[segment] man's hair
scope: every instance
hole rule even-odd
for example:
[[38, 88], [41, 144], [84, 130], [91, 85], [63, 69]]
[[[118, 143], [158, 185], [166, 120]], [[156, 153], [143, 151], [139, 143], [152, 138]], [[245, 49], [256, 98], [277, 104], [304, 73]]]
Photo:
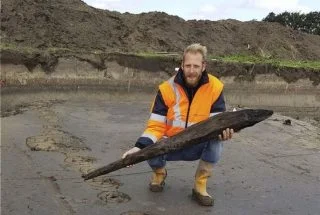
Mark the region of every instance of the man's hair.
[[185, 48], [183, 55], [183, 61], [186, 54], [187, 53], [200, 53], [203, 57], [203, 61], [206, 61], [207, 55], [207, 50], [206, 46], [203, 46], [199, 43], [196, 43], [192, 44]]

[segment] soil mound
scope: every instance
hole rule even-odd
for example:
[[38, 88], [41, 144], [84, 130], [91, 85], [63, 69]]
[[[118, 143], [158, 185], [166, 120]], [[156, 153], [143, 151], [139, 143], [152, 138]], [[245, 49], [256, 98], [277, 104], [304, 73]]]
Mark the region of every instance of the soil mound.
[[288, 59], [299, 59], [320, 60], [320, 36], [302, 33], [275, 23], [257, 22], [259, 21], [242, 22], [235, 20], [209, 21], [186, 21], [176, 16], [171, 16], [161, 12], [142, 13], [137, 15], [126, 13], [112, 12], [91, 7], [79, 0], [2, 0], [1, 13], [1, 39], [3, 44], [8, 44], [19, 47], [21, 46], [42, 49], [58, 48], [76, 50], [111, 52], [181, 52], [186, 45], [195, 42], [199, 42], [207, 46], [210, 54], [216, 56], [220, 55], [249, 54]]

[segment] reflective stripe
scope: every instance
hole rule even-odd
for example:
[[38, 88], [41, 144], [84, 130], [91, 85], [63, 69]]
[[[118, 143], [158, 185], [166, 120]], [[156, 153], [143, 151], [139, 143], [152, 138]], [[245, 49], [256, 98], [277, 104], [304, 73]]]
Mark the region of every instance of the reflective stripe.
[[223, 112], [216, 112], [214, 113], [210, 113], [210, 117], [217, 115]]
[[180, 98], [181, 96], [177, 88], [175, 83], [174, 82], [174, 77], [176, 76], [174, 76], [168, 80], [169, 83], [173, 89], [174, 92], [176, 96], [175, 104], [173, 108], [175, 116], [173, 117], [177, 120], [181, 120], [181, 116], [179, 104]]
[[[168, 81], [171, 87], [172, 87], [176, 97], [175, 104], [173, 108], [174, 112], [174, 116], [175, 120], [167, 120], [167, 125], [175, 127], [184, 128], [185, 128], [186, 122], [181, 119], [181, 115], [179, 103], [181, 98], [181, 96], [177, 88], [176, 82], [175, 84], [174, 81], [175, 76], [171, 78]], [[196, 123], [194, 123], [188, 122], [188, 127], [194, 124]]]
[[150, 120], [154, 120], [159, 122], [166, 123], [166, 116], [164, 116], [157, 114], [152, 113], [150, 117]]
[[185, 122], [181, 120], [167, 120], [167, 125], [170, 126], [176, 127], [185, 128]]
[[158, 138], [155, 136], [149, 133], [144, 133], [140, 136], [143, 137], [145, 137], [150, 138], [155, 144], [157, 142]]
[[[172, 120], [174, 121], [170, 120], [167, 120], [167, 125], [170, 126], [174, 127], [185, 128], [185, 126], [186, 122], [181, 120]], [[189, 122], [188, 123], [188, 127], [191, 127], [189, 126], [193, 125], [197, 123]]]

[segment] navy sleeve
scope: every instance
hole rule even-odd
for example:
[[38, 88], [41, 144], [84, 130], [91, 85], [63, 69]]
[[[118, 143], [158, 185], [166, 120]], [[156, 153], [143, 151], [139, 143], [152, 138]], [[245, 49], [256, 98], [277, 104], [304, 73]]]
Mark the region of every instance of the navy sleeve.
[[[164, 116], [166, 116], [168, 111], [168, 107], [166, 105], [164, 101], [161, 93], [160, 90], [159, 90], [155, 99], [152, 111], [152, 113], [157, 114]], [[146, 137], [139, 137], [135, 145], [135, 147], [137, 147], [141, 149], [146, 147], [147, 146], [151, 144], [153, 144], [153, 142], [150, 138]]]
[[211, 113], [223, 112], [226, 111], [226, 106], [223, 94], [223, 92], [221, 92], [221, 93], [217, 100], [212, 104], [210, 112]]
[[149, 145], [153, 144], [153, 142], [150, 138], [146, 137], [139, 137], [135, 145], [135, 147], [137, 147], [141, 149], [142, 149]]
[[166, 105], [164, 101], [161, 93], [160, 90], [159, 90], [155, 99], [154, 105], [152, 111], [152, 113], [158, 114], [164, 116], [166, 116], [168, 111], [168, 107]]

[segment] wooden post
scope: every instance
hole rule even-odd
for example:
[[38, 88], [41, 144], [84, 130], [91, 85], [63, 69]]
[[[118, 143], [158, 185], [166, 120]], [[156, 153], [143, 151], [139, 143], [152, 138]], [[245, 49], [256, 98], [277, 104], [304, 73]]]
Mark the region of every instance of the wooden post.
[[204, 142], [213, 139], [217, 139], [219, 134], [227, 128], [232, 128], [236, 132], [244, 128], [252, 126], [261, 121], [265, 120], [273, 114], [273, 111], [260, 109], [245, 109], [240, 111], [230, 112], [224, 112], [199, 123], [192, 125], [176, 135], [169, 138], [162, 139], [156, 143], [148, 146], [137, 152], [129, 155], [123, 159], [121, 159], [95, 170], [83, 176], [84, 180], [88, 180], [112, 172], [130, 165], [138, 163], [161, 155]]

